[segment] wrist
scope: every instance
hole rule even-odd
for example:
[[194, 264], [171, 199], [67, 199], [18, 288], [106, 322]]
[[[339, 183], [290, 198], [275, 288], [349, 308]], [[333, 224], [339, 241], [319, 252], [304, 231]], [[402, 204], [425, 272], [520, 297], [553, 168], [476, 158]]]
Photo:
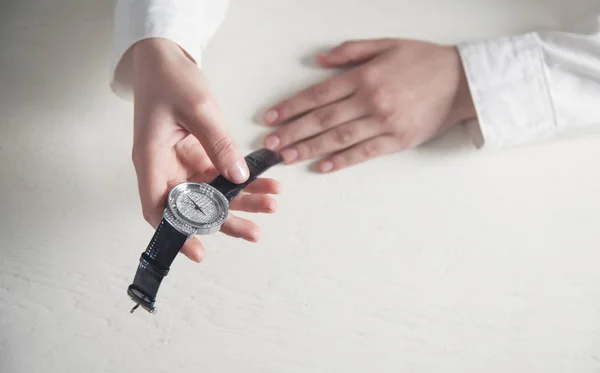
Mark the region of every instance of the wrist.
[[[462, 60], [458, 57], [459, 63], [458, 64], [458, 75], [459, 73], [457, 89], [449, 118], [454, 123], [462, 122], [466, 120], [475, 119], [477, 115], [473, 100], [471, 94], [470, 89]], [[458, 56], [458, 50], [454, 47], [455, 52]]]
[[168, 39], [162, 38], [149, 38], [137, 42], [132, 48], [132, 56], [135, 67], [136, 61], [150, 60], [167, 61], [184, 57], [195, 63], [194, 59], [176, 43]]

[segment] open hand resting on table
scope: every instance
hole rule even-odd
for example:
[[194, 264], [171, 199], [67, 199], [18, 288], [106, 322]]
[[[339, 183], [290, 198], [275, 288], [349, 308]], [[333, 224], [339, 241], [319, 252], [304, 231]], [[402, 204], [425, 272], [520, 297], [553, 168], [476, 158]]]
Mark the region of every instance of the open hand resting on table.
[[[132, 156], [137, 175], [140, 196], [145, 219], [155, 228], [160, 223], [168, 192], [176, 185], [184, 181], [207, 182], [220, 173], [234, 183], [241, 183], [247, 180], [249, 175], [246, 163], [224, 127], [219, 109], [210, 93], [204, 76], [191, 59], [173, 42], [163, 39], [147, 39], [136, 44], [132, 49], [134, 102], [134, 143]], [[276, 202], [269, 194], [279, 193], [280, 185], [274, 179], [259, 178], [253, 182], [231, 202], [229, 209], [250, 212], [275, 212]], [[251, 221], [230, 215], [221, 230], [225, 234], [255, 242], [259, 239], [259, 227]], [[204, 256], [204, 248], [196, 237], [187, 241], [180, 252], [198, 263]]]
[[286, 163], [292, 163], [333, 153], [319, 163], [320, 172], [334, 171], [382, 155], [415, 147], [442, 133], [460, 121], [476, 116], [458, 52], [455, 47], [411, 40], [382, 39], [346, 42], [328, 52], [317, 55], [317, 62], [324, 67], [341, 67], [352, 66], [353, 68], [331, 79], [313, 86], [279, 103], [265, 113], [264, 120], [269, 125], [280, 127], [264, 139], [265, 146], [273, 150], [280, 150]]

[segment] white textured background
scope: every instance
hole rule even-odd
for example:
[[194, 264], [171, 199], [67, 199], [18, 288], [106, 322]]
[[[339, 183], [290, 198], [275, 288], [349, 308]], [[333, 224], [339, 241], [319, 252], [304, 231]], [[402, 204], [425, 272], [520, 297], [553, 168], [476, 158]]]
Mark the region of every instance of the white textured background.
[[[209, 257], [199, 266], [178, 257], [160, 292], [158, 315], [128, 312], [132, 305], [125, 292], [152, 232], [142, 219], [130, 156], [132, 107], [108, 91], [112, 6], [109, 1], [3, 1], [0, 25], [0, 373], [165, 372], [477, 372], [600, 372], [600, 137], [574, 137], [518, 149], [491, 152], [475, 150], [460, 130], [425, 148], [384, 158], [327, 177], [310, 173], [305, 165], [275, 168], [268, 173], [284, 182], [285, 192], [279, 199], [281, 211], [275, 216], [259, 216], [264, 239], [256, 246], [218, 235], [205, 238]], [[305, 63], [312, 51], [352, 37], [406, 36], [453, 42], [472, 37], [493, 36], [553, 26], [589, 10], [593, 1], [393, 0], [242, 0], [234, 1], [227, 20], [208, 49], [204, 63], [230, 127], [245, 152], [254, 148], [263, 128], [251, 122], [258, 109], [326, 74]]]

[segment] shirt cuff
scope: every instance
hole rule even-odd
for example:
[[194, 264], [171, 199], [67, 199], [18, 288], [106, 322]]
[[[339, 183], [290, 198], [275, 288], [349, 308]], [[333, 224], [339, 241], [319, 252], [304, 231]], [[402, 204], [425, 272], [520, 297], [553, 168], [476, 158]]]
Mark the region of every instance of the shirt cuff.
[[131, 80], [132, 65], [130, 49], [136, 43], [147, 38], [163, 38], [171, 40], [177, 44], [200, 66], [202, 46], [201, 30], [198, 25], [202, 23], [198, 18], [197, 12], [188, 12], [182, 11], [181, 6], [166, 6], [164, 1], [144, 0], [134, 0], [132, 1], [118, 1], [115, 13], [115, 26], [114, 51], [112, 65], [112, 77], [110, 86], [114, 93], [126, 100], [132, 100], [133, 96]]
[[479, 125], [485, 146], [504, 147], [516, 146], [552, 136], [557, 130], [557, 121], [553, 107], [546, 75], [544, 58], [538, 33], [530, 33], [521, 36], [507, 37], [492, 40], [476, 41], [459, 44], [458, 47], [478, 118]]

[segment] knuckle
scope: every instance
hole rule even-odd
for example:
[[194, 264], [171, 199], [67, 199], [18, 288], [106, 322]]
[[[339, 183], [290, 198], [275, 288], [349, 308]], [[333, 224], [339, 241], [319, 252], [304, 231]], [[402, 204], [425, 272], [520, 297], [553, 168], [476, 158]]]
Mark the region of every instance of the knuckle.
[[310, 158], [315, 155], [318, 154], [321, 147], [316, 141], [309, 141], [302, 144], [299, 144], [297, 148], [301, 159], [305, 159]]
[[215, 156], [220, 157], [228, 156], [233, 153], [234, 145], [233, 140], [226, 136], [223, 136], [214, 142], [212, 146], [212, 150]]
[[335, 119], [336, 114], [334, 110], [328, 110], [325, 109], [321, 110], [317, 110], [314, 115], [316, 123], [323, 129], [329, 127], [331, 123], [332, 124], [334, 119]]
[[334, 132], [334, 140], [337, 145], [346, 145], [352, 142], [352, 141], [355, 137], [356, 139], [357, 131], [355, 128], [351, 127], [347, 126], [349, 127], [341, 128], [339, 129]]
[[365, 143], [361, 150], [362, 150], [362, 155], [366, 158], [372, 158], [380, 154], [381, 150], [381, 146], [378, 142], [374, 141], [372, 142]]
[[376, 115], [383, 117], [389, 117], [393, 112], [393, 104], [391, 96], [386, 90], [379, 88], [373, 91], [371, 98], [372, 105]]

